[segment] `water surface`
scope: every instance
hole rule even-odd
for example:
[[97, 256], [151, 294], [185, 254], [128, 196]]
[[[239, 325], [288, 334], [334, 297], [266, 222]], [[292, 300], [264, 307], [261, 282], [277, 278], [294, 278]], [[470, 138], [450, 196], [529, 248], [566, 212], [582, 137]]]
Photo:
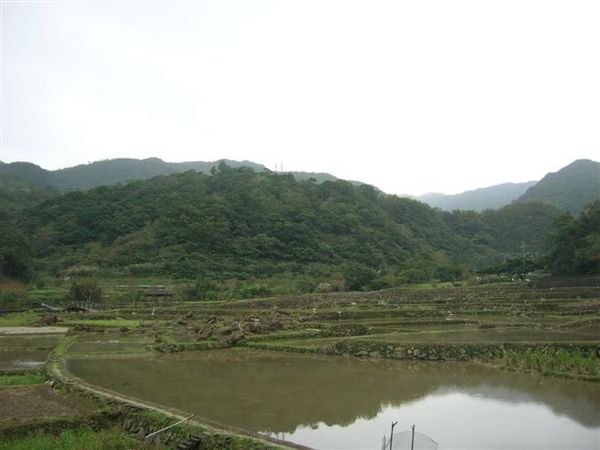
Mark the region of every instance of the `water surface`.
[[12, 369], [10, 370], [18, 369], [22, 370], [39, 368], [44, 365], [49, 354], [50, 350], [0, 350], [0, 370]]
[[44, 349], [53, 348], [62, 338], [62, 336], [52, 335], [10, 335], [6, 336], [0, 336], [0, 350], [21, 348], [24, 349]]
[[86, 381], [131, 396], [193, 413], [211, 420], [275, 436], [316, 448], [327, 449], [358, 449], [379, 448], [383, 434], [388, 433], [391, 421], [399, 421], [398, 430], [407, 429], [412, 424], [439, 443], [439, 449], [597, 449], [600, 445], [600, 388], [594, 384], [504, 372], [463, 363], [389, 361], [336, 357], [320, 357], [249, 351], [216, 351], [154, 356], [150, 358], [72, 359], [67, 362], [69, 370]]
[[17, 336], [0, 336], [0, 370], [15, 369], [21, 370], [38, 368], [44, 365], [52, 348], [59, 342], [62, 337], [53, 335], [19, 335]]

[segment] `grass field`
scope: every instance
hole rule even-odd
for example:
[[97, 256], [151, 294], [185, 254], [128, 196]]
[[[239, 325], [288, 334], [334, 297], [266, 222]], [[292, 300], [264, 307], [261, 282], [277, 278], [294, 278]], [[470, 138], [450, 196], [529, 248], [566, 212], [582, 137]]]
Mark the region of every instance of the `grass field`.
[[18, 374], [8, 374], [0, 375], [0, 386], [7, 386], [26, 385], [41, 384], [45, 382], [47, 378], [43, 373], [37, 372], [32, 373]]
[[155, 448], [117, 429], [108, 429], [97, 431], [84, 427], [77, 429], [64, 431], [57, 436], [49, 433], [38, 433], [32, 436], [26, 438], [4, 439], [0, 438], [0, 450], [84, 450], [138, 450]]

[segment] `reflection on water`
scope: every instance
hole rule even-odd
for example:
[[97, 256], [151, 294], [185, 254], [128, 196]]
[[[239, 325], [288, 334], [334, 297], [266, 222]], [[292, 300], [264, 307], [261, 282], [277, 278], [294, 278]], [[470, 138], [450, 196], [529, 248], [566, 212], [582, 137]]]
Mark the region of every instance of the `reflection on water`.
[[29, 369], [38, 368], [43, 366], [49, 354], [50, 350], [2, 350], [0, 353], [0, 370], [13, 369]]
[[255, 352], [221, 351], [160, 356], [147, 359], [74, 359], [69, 361], [69, 369], [76, 375], [90, 382], [125, 394], [194, 413], [212, 420], [256, 431], [268, 433], [316, 448], [377, 448], [393, 420], [405, 427], [415, 422], [419, 430], [439, 442], [441, 448], [507, 448], [511, 449], [542, 448], [570, 449], [599, 447], [600, 388], [593, 384], [502, 372], [463, 363], [374, 361], [351, 358], [327, 358]]
[[52, 348], [61, 340], [61, 336], [49, 335], [37, 335], [33, 336], [27, 335], [21, 335], [17, 336], [0, 336], [0, 370], [15, 369], [23, 370], [39, 368], [43, 366]]
[[62, 336], [50, 335], [20, 335], [16, 336], [0, 336], [0, 350], [17, 348], [22, 349], [42, 349], [52, 348], [61, 340]]

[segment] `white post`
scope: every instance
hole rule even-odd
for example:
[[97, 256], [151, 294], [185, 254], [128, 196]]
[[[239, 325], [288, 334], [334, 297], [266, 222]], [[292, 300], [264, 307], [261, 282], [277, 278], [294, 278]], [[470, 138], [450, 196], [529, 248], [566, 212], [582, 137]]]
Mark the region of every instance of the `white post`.
[[145, 437], [146, 440], [153, 436], [158, 434], [171, 428], [190, 419], [194, 415], [191, 415], [179, 421], [161, 429], [149, 434]]

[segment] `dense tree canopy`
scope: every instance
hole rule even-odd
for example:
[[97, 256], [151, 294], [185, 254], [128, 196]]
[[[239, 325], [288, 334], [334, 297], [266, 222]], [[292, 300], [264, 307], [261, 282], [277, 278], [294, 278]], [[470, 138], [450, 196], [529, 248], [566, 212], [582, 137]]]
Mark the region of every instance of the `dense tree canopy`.
[[554, 224], [548, 260], [548, 265], [554, 275], [600, 275], [600, 201], [594, 201], [577, 219], [567, 214], [558, 218]]
[[19, 225], [31, 239], [31, 245], [41, 266], [52, 272], [80, 264], [117, 268], [130, 273], [143, 273], [202, 279], [259, 278], [285, 273], [325, 278], [335, 272], [345, 279], [347, 289], [370, 288], [405, 282], [417, 282], [435, 278], [449, 280], [461, 277], [467, 267], [474, 269], [521, 253], [524, 241], [530, 254], [540, 251], [558, 210], [539, 204], [521, 204], [479, 213], [460, 211], [442, 212], [417, 201], [383, 194], [371, 186], [353, 184], [339, 180], [317, 183], [313, 180], [296, 181], [293, 176], [268, 172], [256, 173], [248, 168], [231, 168], [221, 163], [209, 176], [192, 171], [83, 192], [72, 192], [40, 203], [24, 211], [15, 212]]
[[32, 269], [32, 251], [29, 239], [14, 226], [6, 220], [0, 219], [0, 274], [13, 278], [26, 281], [30, 278]]

